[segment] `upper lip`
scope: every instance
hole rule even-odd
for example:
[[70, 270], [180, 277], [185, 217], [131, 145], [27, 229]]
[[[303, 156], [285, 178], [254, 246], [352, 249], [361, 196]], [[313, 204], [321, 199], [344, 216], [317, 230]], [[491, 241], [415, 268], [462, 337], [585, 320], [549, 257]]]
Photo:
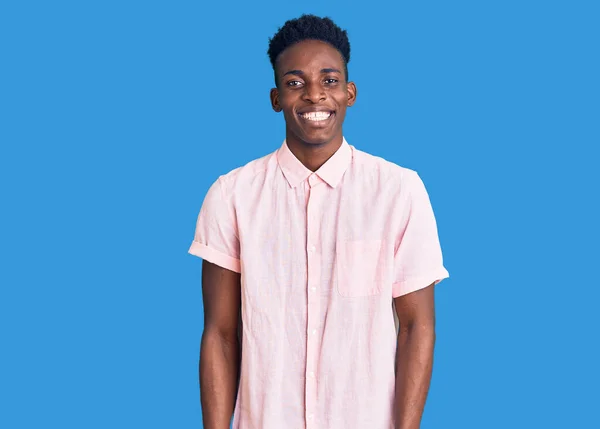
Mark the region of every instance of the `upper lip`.
[[330, 108], [322, 107], [311, 107], [309, 108], [301, 109], [297, 111], [297, 113], [302, 115], [303, 114], [317, 112], [326, 112], [335, 113], [335, 110]]

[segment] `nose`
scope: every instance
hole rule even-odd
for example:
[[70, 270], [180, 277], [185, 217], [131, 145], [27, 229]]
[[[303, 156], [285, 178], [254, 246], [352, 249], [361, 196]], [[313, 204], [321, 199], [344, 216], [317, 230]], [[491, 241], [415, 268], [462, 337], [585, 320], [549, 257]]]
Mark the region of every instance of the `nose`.
[[322, 86], [317, 83], [308, 83], [308, 81], [305, 85], [305, 90], [303, 95], [303, 99], [312, 103], [315, 104], [325, 100], [326, 98], [326, 94]]

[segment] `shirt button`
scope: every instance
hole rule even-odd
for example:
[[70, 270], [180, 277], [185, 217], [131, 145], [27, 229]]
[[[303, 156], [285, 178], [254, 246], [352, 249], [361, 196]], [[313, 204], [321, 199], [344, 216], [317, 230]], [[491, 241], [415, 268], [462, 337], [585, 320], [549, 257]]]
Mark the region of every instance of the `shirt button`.
[[312, 332], [313, 335], [316, 335], [317, 334], [317, 330], [315, 329], [313, 329]]
[[314, 292], [316, 292], [317, 289], [314, 285], [312, 288], [311, 286], [311, 291]]
[[315, 373], [311, 371], [309, 374], [310, 377], [313, 378], [315, 377]]
[[312, 421], [314, 417], [314, 416], [313, 414], [309, 414], [308, 417], [309, 420]]
[[314, 253], [316, 251], [316, 247], [314, 245], [309, 247], [309, 252]]

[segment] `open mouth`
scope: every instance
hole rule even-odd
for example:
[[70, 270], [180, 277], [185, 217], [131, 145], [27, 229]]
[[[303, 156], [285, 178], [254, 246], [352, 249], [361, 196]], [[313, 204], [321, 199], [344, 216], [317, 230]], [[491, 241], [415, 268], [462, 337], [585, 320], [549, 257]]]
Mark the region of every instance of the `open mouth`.
[[318, 112], [313, 112], [299, 113], [298, 116], [305, 121], [316, 124], [324, 122], [328, 120], [334, 116], [336, 112], [330, 111], [316, 111]]

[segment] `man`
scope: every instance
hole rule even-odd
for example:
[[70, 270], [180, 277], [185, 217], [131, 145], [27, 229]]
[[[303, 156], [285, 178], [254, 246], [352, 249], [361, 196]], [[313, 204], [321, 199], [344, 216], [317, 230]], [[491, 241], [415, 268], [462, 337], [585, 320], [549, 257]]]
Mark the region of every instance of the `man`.
[[200, 381], [204, 428], [227, 429], [233, 413], [233, 429], [366, 429], [418, 429], [430, 381], [434, 343], [434, 285], [449, 275], [443, 264], [436, 223], [425, 186], [416, 172], [354, 148], [345, 140], [342, 129], [346, 108], [354, 104], [358, 92], [354, 83], [348, 81], [349, 44], [347, 34], [329, 19], [305, 15], [285, 23], [270, 41], [268, 52], [274, 69], [276, 86], [270, 93], [273, 110], [283, 113], [286, 124], [286, 139], [278, 150], [218, 178], [208, 191], [198, 217], [194, 239], [189, 252], [203, 258], [202, 282], [205, 317], [200, 360]]

